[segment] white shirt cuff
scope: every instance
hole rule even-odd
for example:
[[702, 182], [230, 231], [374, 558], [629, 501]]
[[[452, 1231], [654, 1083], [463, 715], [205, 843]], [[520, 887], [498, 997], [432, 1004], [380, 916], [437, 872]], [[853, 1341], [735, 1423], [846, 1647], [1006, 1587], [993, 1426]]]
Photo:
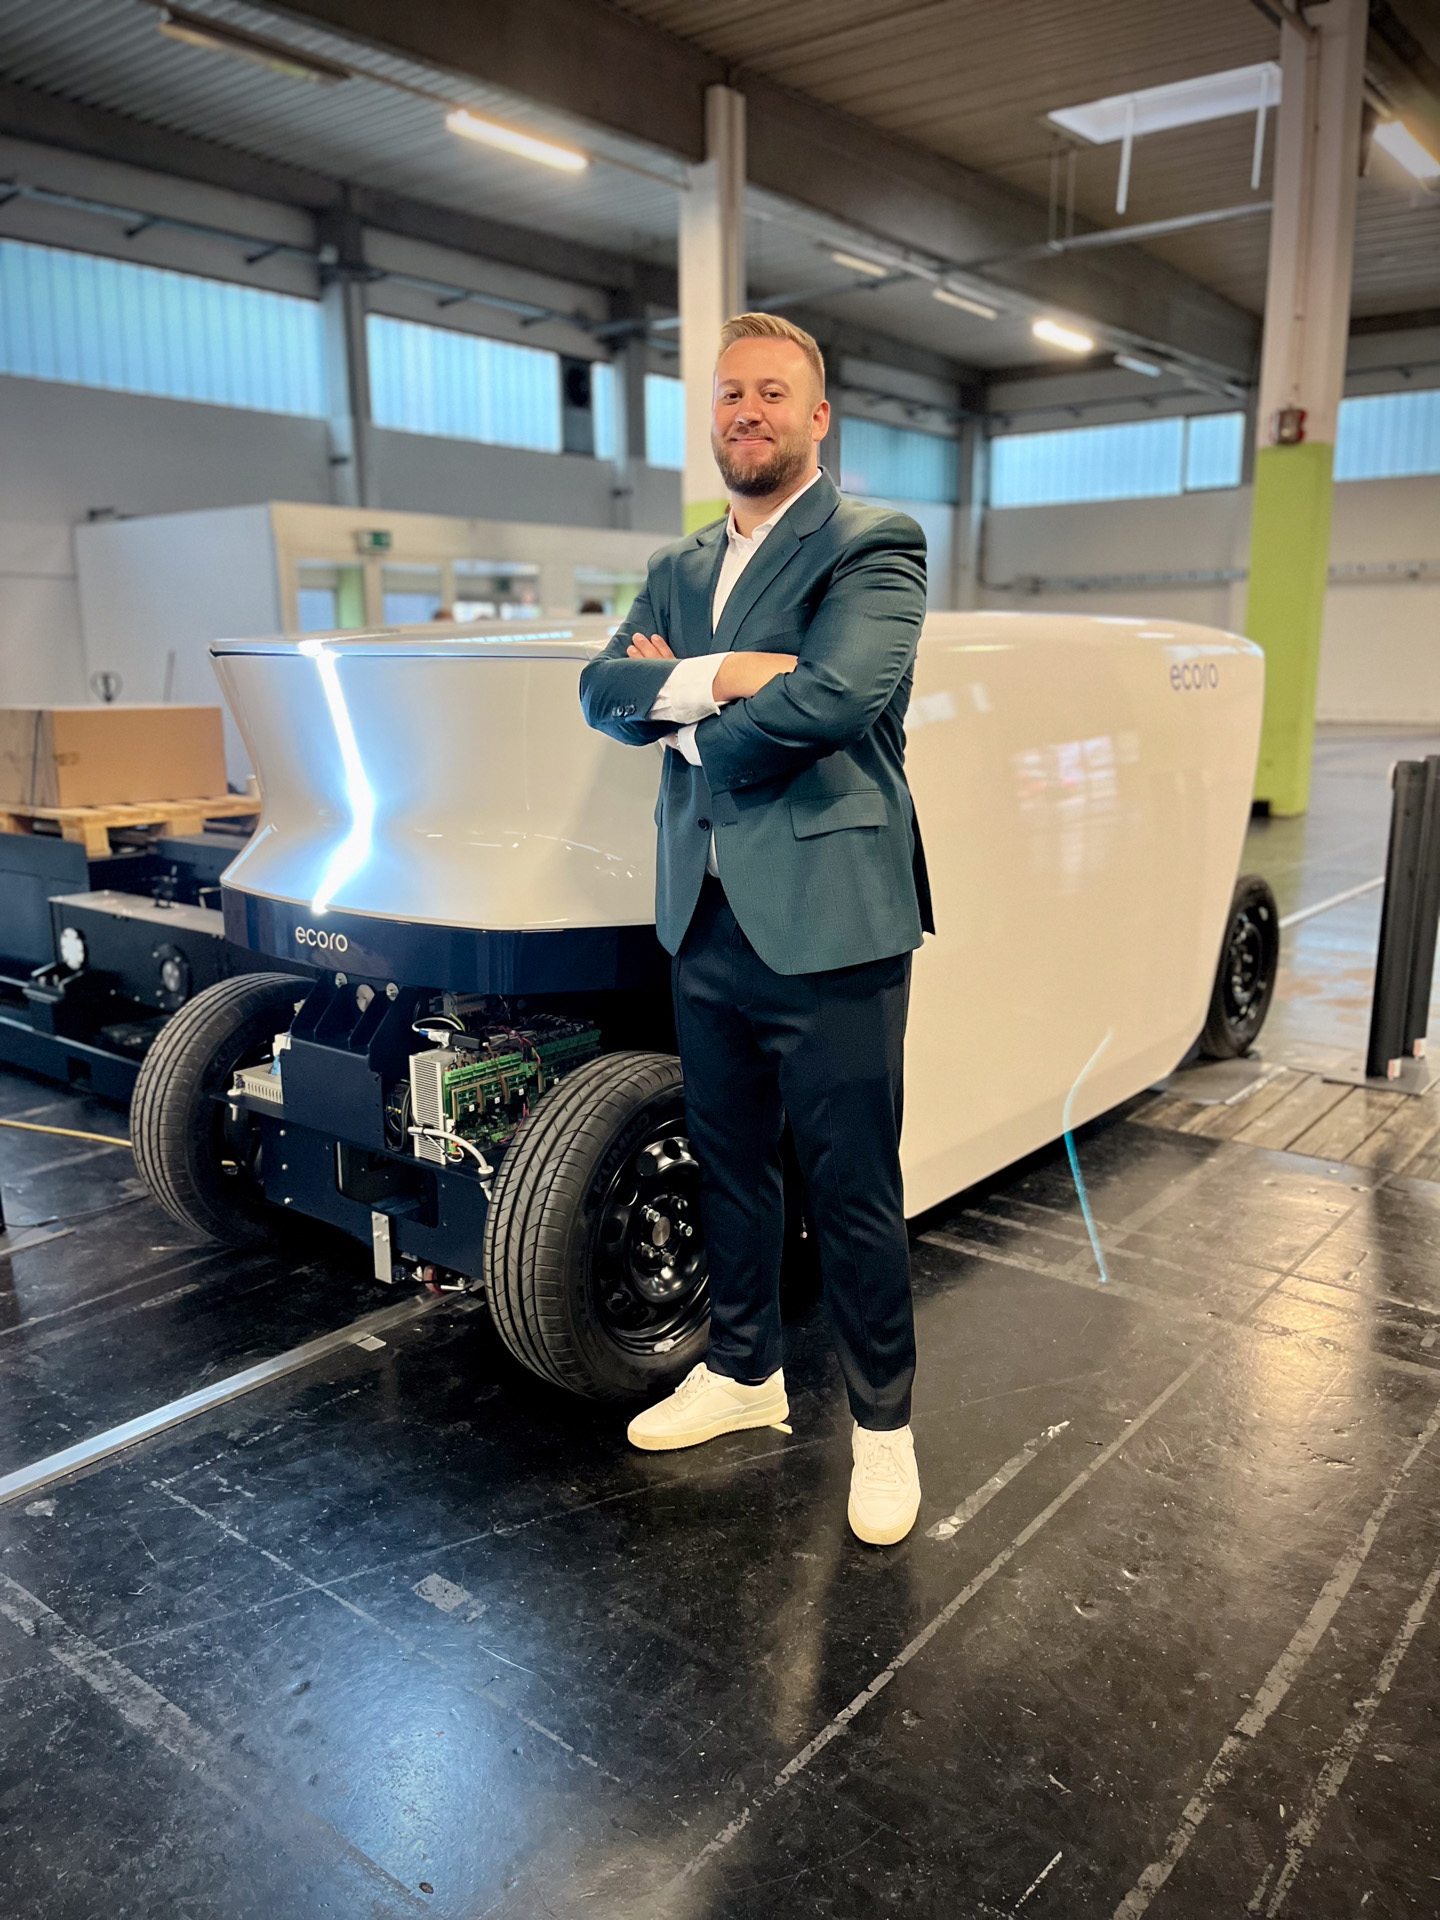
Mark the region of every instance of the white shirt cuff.
[[720, 708], [713, 695], [713, 682], [719, 666], [726, 656], [722, 651], [702, 656], [693, 656], [679, 661], [658, 692], [647, 718], [687, 725], [717, 714]]
[[688, 724], [663, 737], [662, 744], [673, 749], [692, 765], [699, 767], [702, 763], [695, 737], [698, 722]]

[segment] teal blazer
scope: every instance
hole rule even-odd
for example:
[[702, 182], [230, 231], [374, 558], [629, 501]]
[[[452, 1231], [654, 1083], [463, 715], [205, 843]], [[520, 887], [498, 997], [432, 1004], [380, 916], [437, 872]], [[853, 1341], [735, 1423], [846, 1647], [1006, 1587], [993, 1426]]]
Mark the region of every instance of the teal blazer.
[[907, 515], [845, 499], [824, 474], [771, 531], [739, 577], [712, 636], [710, 608], [727, 540], [724, 520], [664, 548], [651, 559], [645, 586], [606, 649], [581, 673], [580, 696], [587, 723], [620, 741], [645, 746], [673, 729], [645, 717], [672, 668], [669, 662], [625, 658], [632, 633], [661, 633], [678, 658], [734, 649], [796, 653], [798, 668], [698, 725], [701, 768], [667, 750], [658, 801], [657, 932], [667, 951], [677, 953], [698, 900], [712, 831], [720, 877], [739, 924], [766, 965], [787, 976], [846, 967], [912, 950], [931, 927], [923, 858], [904, 769], [904, 723], [926, 598], [924, 534]]

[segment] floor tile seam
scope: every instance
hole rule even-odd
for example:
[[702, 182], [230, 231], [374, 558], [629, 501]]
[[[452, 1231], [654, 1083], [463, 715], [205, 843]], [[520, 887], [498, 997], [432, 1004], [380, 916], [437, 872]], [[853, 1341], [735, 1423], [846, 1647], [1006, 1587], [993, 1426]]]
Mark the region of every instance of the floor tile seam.
[[926, 1647], [944, 1627], [1068, 1505], [1124, 1447], [1213, 1357], [1220, 1343], [1216, 1340], [1184, 1368], [1140, 1413], [1125, 1422], [1119, 1434], [966, 1583], [958, 1592], [839, 1713], [787, 1762], [759, 1792], [749, 1797], [741, 1812], [667, 1882], [661, 1893], [672, 1896], [687, 1886], [708, 1861], [724, 1851], [749, 1825], [752, 1818], [790, 1785]]
[[1139, 1920], [1189, 1850], [1216, 1802], [1283, 1703], [1337, 1618], [1413, 1470], [1440, 1429], [1440, 1400], [1435, 1401], [1429, 1418], [1404, 1459], [1388, 1475], [1381, 1498], [1340, 1557], [1311, 1606], [1255, 1691], [1248, 1708], [1224, 1739], [1156, 1859], [1146, 1866], [1116, 1908], [1112, 1920]]
[[[12, 1354], [26, 1356], [44, 1353], [86, 1335], [90, 1330], [113, 1326], [116, 1322], [153, 1308], [157, 1303], [154, 1299], [141, 1299], [73, 1320], [69, 1324], [48, 1326], [29, 1341], [17, 1341], [7, 1348], [0, 1348], [0, 1368], [10, 1363]], [[238, 1289], [226, 1296], [226, 1304], [237, 1303], [267, 1286], [288, 1285], [294, 1276], [281, 1274], [259, 1281], [256, 1285]], [[194, 1282], [195, 1290], [212, 1291], [234, 1275], [222, 1273]], [[179, 1273], [172, 1273], [156, 1284], [177, 1278]]]
[[92, 1636], [103, 1651], [115, 1657], [130, 1652], [158, 1646], [167, 1640], [179, 1638], [188, 1633], [203, 1632], [206, 1628], [224, 1625], [305, 1597], [312, 1589], [297, 1576], [297, 1584], [284, 1592], [193, 1621], [182, 1622], [127, 1640], [111, 1641], [98, 1634]]
[[8, 1576], [0, 1572], [0, 1613], [42, 1646], [53, 1662], [100, 1696], [125, 1723], [147, 1737], [210, 1788], [252, 1819], [274, 1844], [278, 1834], [298, 1826], [306, 1858], [312, 1858], [317, 1838], [328, 1849], [332, 1843], [344, 1862], [403, 1897], [415, 1911], [424, 1911], [424, 1903], [413, 1891], [292, 1793], [280, 1793], [278, 1781], [272, 1787], [268, 1767], [261, 1800], [257, 1801], [251, 1781], [236, 1778], [231, 1755], [216, 1736], [150, 1684], [64, 1620], [61, 1615]]
[[0, 1475], [0, 1510], [44, 1486], [93, 1476], [181, 1427], [213, 1417], [240, 1399], [273, 1388], [326, 1361], [368, 1360], [373, 1356], [358, 1345], [358, 1336], [368, 1331], [393, 1333], [434, 1315], [446, 1302], [423, 1294], [379, 1310], [223, 1376], [70, 1445]]
[[[1169, 1238], [1147, 1229], [1122, 1230], [1097, 1219], [1106, 1253], [1124, 1259], [1140, 1260], [1187, 1278], [1202, 1280], [1209, 1278], [1202, 1270], [1156, 1254], [1145, 1248], [1123, 1244], [1124, 1239], [1142, 1237], [1165, 1241]], [[1276, 1262], [1250, 1259], [1240, 1253], [1226, 1256], [1233, 1266], [1260, 1274], [1274, 1274], [1284, 1272]], [[1088, 1255], [1090, 1244], [1088, 1237], [1077, 1234], [1062, 1234], [1044, 1228], [1042, 1236], [1056, 1239]], [[1016, 1223], [995, 1221], [997, 1217], [966, 1209], [963, 1217], [984, 1220], [1017, 1228], [1022, 1235], [1028, 1231]], [[921, 1234], [916, 1239], [923, 1240], [928, 1236]]]
[[1343, 1282], [1300, 1271], [1283, 1276], [1287, 1279], [1318, 1287], [1359, 1300], [1369, 1300], [1378, 1304], [1392, 1306], [1409, 1313], [1423, 1315], [1432, 1319], [1440, 1319], [1440, 1304], [1432, 1305], [1411, 1301], [1371, 1288], [1350, 1286]]
[[1171, 1297], [1113, 1277], [1108, 1282], [1057, 1265], [1029, 1262], [953, 1236], [939, 1237], [935, 1232], [919, 1236], [924, 1243], [946, 1251], [1016, 1269], [1091, 1292], [1154, 1309], [1158, 1317], [1173, 1324], [1206, 1327], [1220, 1326], [1235, 1331], [1258, 1332], [1246, 1324], [1246, 1317], [1290, 1275], [1290, 1269], [1257, 1269], [1272, 1276], [1271, 1284], [1262, 1288], [1255, 1301], [1238, 1317], [1176, 1301]]
[[[36, 1315], [0, 1329], [0, 1341], [50, 1321], [86, 1311], [90, 1307], [145, 1286], [172, 1279], [196, 1266], [217, 1259], [234, 1258], [233, 1249], [215, 1249], [203, 1252], [167, 1271], [147, 1273], [102, 1294]], [[246, 1258], [266, 1256], [240, 1256]]]
[[[1333, 1154], [1299, 1153], [1294, 1142], [1311, 1129], [1307, 1126], [1301, 1129], [1290, 1143], [1284, 1146], [1232, 1136], [1209, 1136], [1186, 1132], [1183, 1128], [1166, 1126], [1162, 1123], [1153, 1123], [1154, 1130], [1173, 1133], [1188, 1138], [1213, 1139], [1218, 1149], [1242, 1149], [1251, 1153], [1260, 1152], [1287, 1155], [1320, 1163], [1344, 1171], [1367, 1173], [1374, 1171], [1362, 1163], [1352, 1162]], [[1330, 1116], [1326, 1113], [1310, 1124], [1315, 1126]], [[1357, 1147], [1365, 1145], [1372, 1135], [1356, 1143]], [[1266, 1114], [1258, 1117], [1256, 1124], [1271, 1117]], [[1426, 1142], [1416, 1152], [1423, 1151]]]
[[[469, 1694], [515, 1719], [623, 1789], [627, 1784], [552, 1729], [504, 1699], [452, 1673], [446, 1663], [385, 1621], [312, 1578], [282, 1556], [262, 1547], [203, 1507], [154, 1482], [152, 1488], [278, 1567], [392, 1641], [408, 1656], [426, 1661]], [[535, 1672], [487, 1647], [483, 1649], [490, 1657], [528, 1674]]]
[[[1312, 1844], [1318, 1835], [1327, 1805], [1337, 1797], [1353, 1763], [1364, 1749], [1375, 1714], [1389, 1690], [1410, 1646], [1424, 1624], [1440, 1580], [1440, 1560], [1436, 1561], [1417, 1593], [1386, 1650], [1367, 1692], [1355, 1701], [1340, 1734], [1331, 1745], [1292, 1826], [1280, 1873], [1265, 1909], [1267, 1920], [1277, 1916]], [[1269, 1887], [1272, 1862], [1248, 1903], [1247, 1911], [1258, 1911]]]
[[[1120, 1433], [1001, 1549], [859, 1694], [780, 1770], [761, 1792], [751, 1797], [742, 1811], [668, 1882], [663, 1892], [674, 1893], [688, 1883], [708, 1860], [723, 1850], [749, 1825], [751, 1818], [808, 1768], [810, 1761], [829, 1746], [883, 1689], [990, 1580], [1007, 1565], [1122, 1449], [1216, 1354], [1224, 1336], [1217, 1330], [1215, 1338], [1136, 1416], [1125, 1422]], [[1283, 1274], [1256, 1300], [1255, 1311], [1283, 1284]]]

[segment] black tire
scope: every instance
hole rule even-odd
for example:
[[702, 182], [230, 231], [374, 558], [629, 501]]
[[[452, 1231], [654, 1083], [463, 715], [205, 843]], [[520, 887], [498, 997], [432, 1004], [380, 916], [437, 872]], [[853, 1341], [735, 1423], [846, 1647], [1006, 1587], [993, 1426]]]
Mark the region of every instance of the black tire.
[[540, 1101], [505, 1154], [486, 1221], [484, 1272], [491, 1311], [500, 1337], [516, 1359], [543, 1380], [585, 1397], [613, 1401], [664, 1392], [703, 1358], [708, 1343], [708, 1289], [698, 1203], [699, 1171], [686, 1141], [682, 1073], [674, 1055], [625, 1051], [602, 1056], [572, 1073]]
[[1278, 906], [1269, 884], [1259, 875], [1244, 875], [1236, 883], [1207, 1018], [1199, 1042], [1199, 1053], [1211, 1059], [1236, 1058], [1247, 1053], [1261, 1031], [1273, 996], [1279, 963], [1280, 935]]
[[154, 1198], [175, 1220], [217, 1239], [242, 1246], [269, 1240], [288, 1224], [288, 1216], [264, 1198], [258, 1166], [258, 1132], [247, 1119], [235, 1126], [224, 1099], [236, 1069], [265, 1059], [275, 1036], [292, 1025], [296, 1001], [304, 997], [306, 982], [284, 974], [262, 973], [226, 978], [200, 993], [165, 1025], [146, 1056], [136, 1083], [131, 1109], [131, 1141], [139, 1171]]

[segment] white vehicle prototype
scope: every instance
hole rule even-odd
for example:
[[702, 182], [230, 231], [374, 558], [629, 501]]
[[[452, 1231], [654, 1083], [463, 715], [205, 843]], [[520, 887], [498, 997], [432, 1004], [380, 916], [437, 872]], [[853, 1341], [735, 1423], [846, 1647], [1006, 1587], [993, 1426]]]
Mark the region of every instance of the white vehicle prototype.
[[[267, 1239], [299, 1212], [372, 1244], [378, 1277], [483, 1288], [502, 1339], [523, 1365], [554, 1384], [604, 1399], [653, 1393], [680, 1379], [706, 1348], [706, 1262], [697, 1165], [688, 1145], [665, 958], [653, 933], [655, 806], [661, 752], [621, 746], [585, 726], [576, 693], [580, 670], [608, 639], [609, 622], [579, 619], [544, 631], [448, 627], [216, 643], [216, 669], [257, 771], [263, 804], [257, 831], [223, 877], [226, 934], [251, 950], [322, 969], [308, 995], [293, 975], [251, 974], [222, 981], [189, 1001], [162, 1032], [142, 1067], [131, 1122], [138, 1164], [154, 1195], [182, 1222], [232, 1242]], [[1251, 801], [1264, 683], [1261, 651], [1236, 635], [1171, 621], [983, 612], [926, 619], [907, 722], [908, 771], [926, 847], [938, 932], [916, 953], [907, 1050], [906, 1205], [913, 1216], [1133, 1097], [1192, 1050], [1243, 1053], [1265, 1019], [1278, 962], [1278, 914], [1264, 881], [1236, 878]]]

